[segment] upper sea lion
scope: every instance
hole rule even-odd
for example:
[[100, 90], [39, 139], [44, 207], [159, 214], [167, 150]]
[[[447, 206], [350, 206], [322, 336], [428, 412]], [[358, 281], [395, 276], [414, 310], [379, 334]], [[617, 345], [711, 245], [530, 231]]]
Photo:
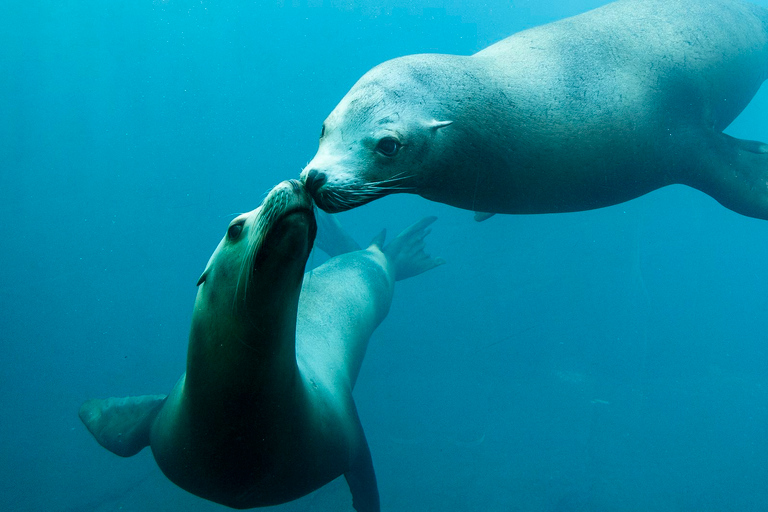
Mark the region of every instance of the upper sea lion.
[[737, 0], [621, 0], [571, 18], [523, 31], [470, 56], [430, 54], [412, 55], [387, 61], [364, 74], [323, 123], [318, 152], [300, 174], [318, 205], [329, 212], [345, 211], [390, 193], [411, 192], [435, 201], [480, 212], [528, 214], [581, 211], [618, 204], [670, 184], [685, 184], [707, 193], [728, 208], [747, 216], [768, 219], [768, 144], [734, 138], [721, 133], [747, 105], [768, 75], [768, 9]]

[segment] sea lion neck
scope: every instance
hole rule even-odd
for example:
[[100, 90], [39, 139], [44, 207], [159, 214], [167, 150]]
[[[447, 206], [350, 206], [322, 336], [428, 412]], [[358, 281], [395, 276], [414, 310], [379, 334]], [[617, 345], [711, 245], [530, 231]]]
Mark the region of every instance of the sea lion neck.
[[281, 221], [267, 238], [263, 251], [268, 256], [255, 258], [252, 271], [252, 283], [245, 292], [243, 302], [238, 307], [243, 334], [239, 341], [252, 352], [248, 358], [255, 358], [255, 364], [274, 365], [296, 365], [296, 323], [304, 269], [313, 243], [316, 226], [312, 213], [298, 212]]
[[236, 387], [238, 396], [245, 400], [267, 398], [271, 392], [279, 392], [285, 386], [292, 386], [297, 375], [296, 348], [296, 324], [304, 267], [312, 246], [316, 225], [310, 209], [287, 213], [268, 226], [254, 258], [245, 258], [251, 252], [237, 245], [240, 258], [230, 258], [236, 252], [224, 253], [213, 262], [210, 274], [199, 290], [194, 312], [188, 352], [186, 386], [190, 397], [196, 400], [223, 399]]
[[277, 300], [271, 304], [266, 301], [255, 306], [255, 311], [245, 314], [241, 311], [236, 314], [220, 316], [215, 323], [211, 321], [210, 316], [199, 312], [194, 315], [190, 335], [185, 388], [190, 397], [205, 400], [225, 400], [231, 390], [236, 389], [239, 397], [269, 394], [271, 389], [279, 389], [291, 383], [298, 373], [296, 359], [296, 320], [299, 290], [291, 296], [281, 298], [282, 307], [277, 307]]

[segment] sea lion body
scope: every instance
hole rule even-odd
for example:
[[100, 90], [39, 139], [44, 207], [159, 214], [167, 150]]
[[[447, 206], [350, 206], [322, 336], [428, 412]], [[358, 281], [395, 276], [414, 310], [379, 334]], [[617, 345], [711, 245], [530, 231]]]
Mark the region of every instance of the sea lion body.
[[768, 10], [737, 0], [621, 0], [583, 14], [520, 32], [471, 56], [426, 54], [406, 56], [383, 63], [362, 76], [325, 121], [317, 154], [301, 174], [318, 205], [329, 211], [341, 211], [393, 192], [413, 192], [432, 200], [475, 211], [499, 213], [550, 213], [586, 210], [620, 203], [669, 184], [681, 183], [700, 189], [731, 209], [750, 216], [768, 219], [768, 144], [738, 140], [721, 133], [746, 106], [768, 75]]
[[102, 446], [121, 456], [131, 456], [149, 444], [160, 468], [175, 484], [205, 499], [240, 509], [280, 504], [300, 497], [345, 474], [357, 511], [379, 511], [379, 498], [371, 457], [351, 394], [371, 335], [388, 312], [396, 278], [404, 272], [414, 275], [442, 263], [423, 254], [423, 237], [433, 217], [415, 224], [383, 249], [383, 238], [366, 249], [336, 256], [304, 278], [304, 268], [314, 240], [316, 225], [309, 196], [298, 181], [276, 186], [259, 209], [234, 218], [201, 277], [191, 326], [186, 372], [168, 395], [90, 400], [81, 407], [80, 417]]

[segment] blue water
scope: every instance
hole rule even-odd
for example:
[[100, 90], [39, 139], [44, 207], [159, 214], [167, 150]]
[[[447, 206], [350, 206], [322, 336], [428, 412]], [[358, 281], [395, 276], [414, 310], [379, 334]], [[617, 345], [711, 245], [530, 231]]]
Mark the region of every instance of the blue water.
[[[187, 336], [197, 278], [233, 214], [254, 208], [273, 184], [297, 174], [314, 154], [322, 121], [358, 77], [385, 59], [416, 52], [472, 53], [514, 32], [598, 6], [603, 0], [483, 2], [413, 0], [407, 8], [385, 8], [359, 0], [286, 0], [277, 2], [9, 0], [0, 17], [0, 323], [0, 509], [7, 511], [204, 511], [225, 509], [179, 490], [162, 476], [148, 451], [124, 460], [99, 447], [77, 418], [78, 406], [87, 398], [168, 392], [184, 368]], [[613, 208], [566, 215], [498, 216], [478, 225], [469, 213], [412, 196], [390, 197], [339, 216], [362, 243], [386, 226], [393, 233], [425, 215], [439, 215], [428, 249], [449, 264], [399, 285], [390, 315], [373, 337], [354, 396], [372, 449], [384, 511], [697, 511], [767, 511], [768, 503], [768, 222], [738, 216], [696, 190], [675, 185]], [[768, 141], [768, 90], [765, 86], [727, 132], [738, 137]], [[345, 482], [338, 481], [280, 511], [349, 511], [352, 503]]]

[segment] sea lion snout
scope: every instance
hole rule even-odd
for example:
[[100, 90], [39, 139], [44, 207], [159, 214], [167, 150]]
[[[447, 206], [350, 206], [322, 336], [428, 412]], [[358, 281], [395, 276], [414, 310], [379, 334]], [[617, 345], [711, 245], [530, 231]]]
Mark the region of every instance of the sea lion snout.
[[[353, 191], [344, 190], [343, 193], [336, 190], [332, 193], [328, 194], [328, 173], [323, 170], [319, 170], [308, 166], [302, 173], [301, 180], [315, 203], [318, 207], [329, 213], [337, 213], [349, 209], [349, 206], [344, 206], [345, 202], [349, 200], [343, 196], [351, 196]], [[340, 184], [330, 188], [341, 190], [346, 189]]]
[[290, 210], [301, 209], [312, 210], [313, 206], [312, 198], [307, 188], [301, 181], [294, 179], [283, 181], [272, 189], [262, 204], [262, 215], [272, 216], [272, 217], [281, 215]]
[[[317, 227], [313, 209], [314, 207], [313, 201], [307, 189], [301, 181], [294, 179], [281, 182], [268, 195], [261, 207], [258, 232], [262, 238], [272, 240], [272, 242], [292, 247], [296, 244], [287, 239], [293, 230], [297, 229], [296, 234], [303, 233], [308, 236], [310, 250], [315, 238]], [[298, 238], [306, 238], [304, 235]]]
[[328, 180], [327, 175], [324, 171], [320, 171], [316, 169], [312, 168], [303, 172], [301, 178], [307, 191], [317, 205], [321, 208], [325, 209], [329, 207], [321, 191], [322, 187], [327, 184]]
[[316, 197], [319, 190], [327, 181], [327, 177], [325, 173], [321, 171], [314, 169], [309, 169], [304, 176], [304, 183], [307, 190], [313, 198]]

